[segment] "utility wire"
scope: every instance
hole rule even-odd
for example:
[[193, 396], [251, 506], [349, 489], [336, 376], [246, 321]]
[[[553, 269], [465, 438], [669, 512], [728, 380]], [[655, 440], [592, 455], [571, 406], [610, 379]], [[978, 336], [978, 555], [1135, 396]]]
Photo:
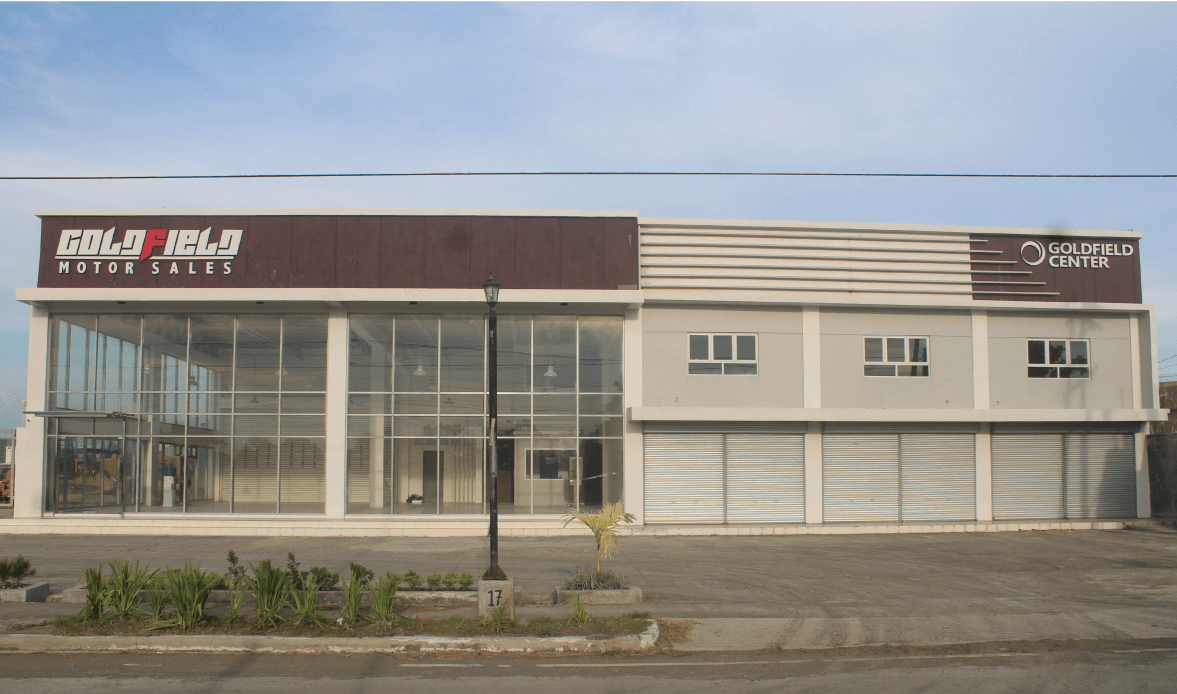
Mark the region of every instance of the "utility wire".
[[0, 180], [19, 181], [114, 180], [220, 179], [297, 178], [425, 177], [535, 177], [558, 176], [604, 177], [619, 176], [698, 177], [865, 177], [888, 178], [991, 178], [1014, 179], [1158, 179], [1177, 178], [1177, 174], [977, 174], [955, 173], [778, 172], [738, 172], [704, 171], [691, 172], [657, 171], [485, 171], [481, 172], [396, 172], [374, 173], [311, 173], [289, 174], [205, 174], [159, 175], [85, 176], [0, 176]]

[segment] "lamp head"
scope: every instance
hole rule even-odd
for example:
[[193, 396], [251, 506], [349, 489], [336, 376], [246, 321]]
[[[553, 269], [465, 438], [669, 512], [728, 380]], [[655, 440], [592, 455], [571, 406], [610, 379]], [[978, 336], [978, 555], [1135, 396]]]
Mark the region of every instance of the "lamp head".
[[487, 303], [493, 305], [497, 303], [499, 291], [501, 284], [491, 275], [482, 286], [483, 287]]

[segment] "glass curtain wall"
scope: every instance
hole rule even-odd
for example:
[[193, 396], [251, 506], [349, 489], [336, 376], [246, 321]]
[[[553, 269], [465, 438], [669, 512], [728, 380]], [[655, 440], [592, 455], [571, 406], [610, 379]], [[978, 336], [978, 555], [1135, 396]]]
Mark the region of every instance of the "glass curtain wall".
[[[58, 410], [127, 413], [127, 440], [111, 441], [112, 420], [51, 420], [49, 450], [55, 451], [55, 510], [81, 510], [109, 497], [106, 467], [118, 470], [126, 495], [120, 502], [128, 511], [174, 513], [322, 513], [324, 509], [325, 463], [326, 317], [312, 315], [105, 315], [91, 316], [53, 316], [51, 326], [49, 407]], [[121, 467], [108, 461], [128, 459]]]
[[[485, 424], [486, 420], [486, 332], [485, 316], [353, 315], [350, 319], [348, 451], [348, 513], [477, 514], [486, 512]], [[622, 498], [622, 409], [621, 321], [619, 317], [499, 316], [498, 349], [499, 417], [498, 421], [499, 513], [556, 514], [571, 509], [594, 509]]]

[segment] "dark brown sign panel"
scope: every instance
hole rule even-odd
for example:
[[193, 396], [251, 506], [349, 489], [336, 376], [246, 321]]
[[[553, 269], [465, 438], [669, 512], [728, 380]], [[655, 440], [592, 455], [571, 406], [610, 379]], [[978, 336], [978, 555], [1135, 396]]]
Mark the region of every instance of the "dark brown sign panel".
[[1067, 302], [1142, 303], [1138, 240], [1134, 239], [1072, 237], [1039, 237], [975, 235], [971, 237], [973, 290], [975, 299], [997, 300]]
[[637, 289], [639, 278], [637, 219], [631, 218], [434, 216], [287, 216], [43, 217], [38, 287], [268, 287], [479, 288], [492, 272], [506, 289]]

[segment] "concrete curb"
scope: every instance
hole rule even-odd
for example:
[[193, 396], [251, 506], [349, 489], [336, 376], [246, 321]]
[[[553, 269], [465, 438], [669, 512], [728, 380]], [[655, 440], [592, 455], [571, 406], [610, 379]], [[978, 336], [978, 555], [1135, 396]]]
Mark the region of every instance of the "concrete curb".
[[447, 637], [424, 636], [376, 637], [288, 637], [249, 635], [67, 636], [31, 634], [0, 634], [0, 652], [117, 652], [122, 651], [304, 654], [319, 653], [430, 653], [453, 652], [482, 653], [603, 653], [613, 651], [641, 651], [651, 648], [660, 636], [657, 624], [652, 618], [646, 631], [638, 634], [602, 638], [582, 637], [535, 637], [513, 636]]
[[[477, 606], [477, 591], [410, 591], [398, 591], [398, 597], [404, 599], [407, 606]], [[71, 604], [85, 604], [86, 598], [85, 589], [79, 583], [79, 587], [69, 588], [53, 596], [52, 602]], [[316, 605], [342, 605], [344, 600], [342, 591], [317, 591]], [[229, 604], [229, 590], [212, 590], [206, 605], [216, 606]], [[369, 591], [364, 591], [361, 598], [361, 605], [369, 606], [375, 604]], [[252, 605], [256, 603], [256, 599], [252, 592], [246, 592], [242, 605]], [[140, 602], [146, 604], [147, 600], [147, 593], [144, 589], [139, 596]], [[521, 604], [521, 589], [515, 589], [516, 604]]]
[[45, 602], [50, 592], [50, 584], [47, 582], [37, 582], [18, 588], [0, 590], [0, 602]]
[[626, 589], [608, 590], [570, 590], [555, 586], [553, 590], [553, 605], [571, 604], [570, 594], [576, 593], [582, 605], [642, 604], [643, 598], [641, 589], [636, 587]]

